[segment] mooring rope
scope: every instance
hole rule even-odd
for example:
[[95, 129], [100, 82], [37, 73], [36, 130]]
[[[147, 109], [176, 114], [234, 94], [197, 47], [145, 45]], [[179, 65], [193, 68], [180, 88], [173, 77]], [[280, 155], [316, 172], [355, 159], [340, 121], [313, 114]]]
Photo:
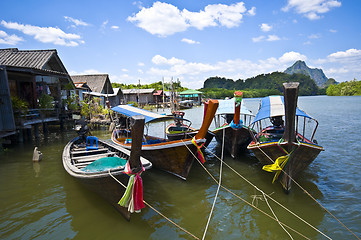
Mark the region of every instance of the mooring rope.
[[[313, 200], [323, 209], [329, 214], [337, 221], [347, 230], [358, 239], [360, 240], [360, 238], [351, 230], [335, 216], [327, 209], [318, 201], [305, 189], [295, 180], [290, 176], [282, 169], [280, 170], [289, 177], [301, 190]], [[257, 148], [268, 158], [274, 163], [275, 161], [257, 145]]]
[[[221, 161], [219, 173], [219, 180], [217, 190], [214, 199], [213, 203], [208, 219], [204, 232], [202, 240], [204, 240], [206, 235], [209, 224], [210, 221], [212, 216], [215, 205], [219, 192], [221, 185], [222, 176], [223, 166], [223, 155], [224, 151], [222, 147], [221, 157], [220, 161]], [[224, 141], [225, 129], [223, 129], [223, 136], [222, 145], [224, 145]]]
[[[233, 192], [229, 189], [222, 185], [221, 184], [221, 188], [222, 188], [245, 203], [254, 208], [260, 212], [267, 216], [275, 221], [277, 221], [276, 219], [267, 213], [255, 206], [251, 203], [241, 197]], [[194, 157], [202, 167], [212, 179], [214, 181], [218, 184], [218, 182], [215, 178], [206, 168], [201, 162], [188, 147], [189, 146], [186, 146], [190, 152], [191, 152]], [[296, 230], [284, 223], [280, 221], [280, 224], [294, 232], [299, 235], [306, 239], [310, 239]], [[225, 161], [224, 164], [226, 164]]]
[[[274, 199], [269, 195], [264, 193], [264, 192], [251, 182], [239, 173], [229, 165], [225, 162], [224, 163], [225, 167], [226, 166], [231, 170], [237, 175], [253, 187], [260, 192], [261, 192], [265, 199], [266, 202], [268, 200], [264, 197], [266, 196], [274, 202], [276, 203], [291, 214], [295, 217], [297, 218], [310, 227], [324, 236], [329, 239], [332, 239], [305, 220], [300, 217], [296, 214], [294, 213], [290, 210]], [[218, 156], [217, 156], [208, 149], [206, 148], [208, 152], [209, 152], [219, 160]]]
[[[219, 159], [221, 163], [220, 166], [220, 179], [218, 183], [218, 186], [216, 196], [218, 195], [219, 189], [221, 185], [221, 172], [223, 164], [224, 154], [224, 149], [225, 131], [225, 127], [222, 131], [223, 135], [222, 140], [221, 150], [222, 148], [221, 154], [221, 158]], [[269, 204], [264, 192], [262, 190], [261, 192], [268, 206], [274, 217], [283, 230], [287, 233], [292, 240], [293, 240], [293, 238], [290, 234], [284, 227], [280, 222], [270, 205], [271, 204]], [[213, 208], [214, 208], [215, 201], [214, 201], [211, 212], [213, 212]], [[207, 228], [208, 226], [209, 221], [208, 219]], [[204, 233], [203, 240], [205, 236], [205, 234]]]
[[[199, 240], [199, 238], [182, 227], [180, 226], [176, 223], [167, 217], [144, 200], [143, 201], [145, 205], [146, 205], [154, 211], [160, 215], [175, 226], [179, 228], [181, 230], [194, 238]], [[108, 172], [111, 177], [122, 186], [125, 188], [126, 188], [126, 186], [111, 174], [110, 170], [109, 168]]]

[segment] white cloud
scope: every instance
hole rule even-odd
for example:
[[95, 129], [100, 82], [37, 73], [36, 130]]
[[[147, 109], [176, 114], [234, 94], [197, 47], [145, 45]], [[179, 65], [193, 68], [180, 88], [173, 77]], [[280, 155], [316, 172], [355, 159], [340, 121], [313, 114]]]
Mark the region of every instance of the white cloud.
[[[155, 2], [151, 8], [143, 8], [137, 13], [127, 18], [127, 20], [134, 23], [139, 27], [154, 35], [165, 37], [176, 33], [185, 31], [190, 27], [194, 27], [201, 30], [207, 27], [224, 26], [228, 28], [238, 27], [242, 20], [243, 14], [247, 12], [243, 2], [229, 5], [221, 4], [207, 5], [205, 9], [198, 12], [191, 12], [186, 9], [181, 11], [176, 6], [167, 3]], [[251, 13], [255, 13], [253, 7]]]
[[294, 62], [300, 60], [306, 61], [307, 59], [307, 57], [306, 56], [301, 54], [297, 52], [291, 51], [292, 52], [288, 52], [282, 55], [279, 59], [280, 62], [283, 63], [289, 63]]
[[276, 35], [268, 35], [267, 38], [265, 36], [261, 36], [252, 38], [253, 43], [254, 42], [269, 41], [278, 41], [282, 39]]
[[22, 41], [24, 41], [24, 39], [14, 34], [10, 35], [9, 35], [5, 32], [0, 30], [0, 44], [13, 45], [15, 45]]
[[355, 49], [349, 49], [345, 51], [341, 51], [334, 53], [333, 53], [327, 56], [327, 59], [332, 62], [356, 62], [360, 63], [361, 61], [361, 50]]
[[324, 66], [324, 71], [327, 76], [331, 77], [340, 82], [353, 80], [355, 78], [360, 79], [361, 70], [360, 66], [361, 58], [361, 50], [357, 49], [349, 49], [345, 51], [340, 51], [330, 54], [324, 59], [319, 59], [315, 62]]
[[185, 62], [184, 60], [175, 58], [175, 57], [170, 58], [172, 59], [168, 59], [159, 55], [157, 55], [152, 58], [152, 62], [157, 65], [175, 65], [184, 64]]
[[109, 22], [110, 21], [107, 20], [103, 21], [103, 22], [100, 27], [100, 30], [103, 31], [106, 29]]
[[311, 35], [307, 37], [310, 39], [317, 39], [321, 38], [321, 35], [319, 34], [311, 34]]
[[148, 8], [143, 8], [136, 14], [131, 17], [128, 17], [127, 20], [134, 23], [139, 27], [145, 30], [154, 35], [165, 36], [171, 35], [177, 32], [185, 31], [189, 27], [185, 20], [182, 16], [178, 8], [170, 4], [158, 2], [155, 2], [152, 7]]
[[73, 23], [75, 25], [71, 25], [74, 27], [79, 26], [89, 26], [89, 24], [81, 20], [75, 19], [71, 17], [65, 16], [63, 17], [67, 20], [66, 21]]
[[263, 32], [267, 32], [272, 30], [272, 26], [268, 25], [270, 24], [262, 23], [260, 27]]
[[138, 79], [133, 76], [127, 75], [129, 74], [124, 73], [124, 74], [117, 75], [113, 74], [109, 74], [110, 81], [113, 83], [114, 82], [118, 83], [133, 84], [131, 83], [136, 84], [138, 83]]
[[247, 15], [254, 16], [256, 15], [256, 7], [252, 7], [247, 13], [249, 14]]
[[337, 30], [333, 29], [328, 30], [332, 33], [337, 33]]
[[343, 68], [345, 67], [342, 67], [338, 68], [333, 68], [325, 69], [325, 71], [329, 74], [342, 74], [349, 73], [349, 69]]
[[118, 28], [119, 30], [119, 26], [113, 25], [112, 27], [111, 25], [111, 29], [117, 30]]
[[200, 42], [185, 38], [184, 38], [180, 41], [190, 44], [200, 44]]
[[296, 13], [302, 14], [306, 17], [311, 20], [315, 20], [321, 18], [321, 14], [325, 13], [329, 11], [333, 8], [341, 6], [341, 2], [340, 2], [336, 0], [288, 0], [288, 5], [281, 9], [286, 12], [290, 10], [291, 9], [295, 9]]
[[258, 36], [260, 37], [256, 37], [252, 38], [252, 41], [255, 42], [260, 42], [265, 39], [265, 36]]
[[37, 40], [44, 43], [51, 43], [56, 45], [71, 46], [77, 46], [81, 43], [84, 43], [79, 35], [75, 34], [67, 33], [58, 28], [50, 27], [42, 27], [29, 25], [25, 25], [14, 22], [7, 22], [2, 20], [0, 24], [9, 29], [13, 29], [18, 30], [22, 32], [27, 35], [32, 36]]
[[276, 35], [268, 35], [267, 41], [277, 41], [282, 40]]

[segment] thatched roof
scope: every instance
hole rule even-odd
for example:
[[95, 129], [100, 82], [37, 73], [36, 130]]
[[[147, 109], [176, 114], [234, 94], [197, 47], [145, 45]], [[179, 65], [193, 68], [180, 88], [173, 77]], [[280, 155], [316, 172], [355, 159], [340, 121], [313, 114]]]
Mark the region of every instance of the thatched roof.
[[92, 75], [77, 75], [71, 76], [71, 78], [74, 83], [85, 82], [90, 88], [92, 92], [105, 93], [113, 94], [113, 89], [110, 82], [108, 74], [94, 74]]

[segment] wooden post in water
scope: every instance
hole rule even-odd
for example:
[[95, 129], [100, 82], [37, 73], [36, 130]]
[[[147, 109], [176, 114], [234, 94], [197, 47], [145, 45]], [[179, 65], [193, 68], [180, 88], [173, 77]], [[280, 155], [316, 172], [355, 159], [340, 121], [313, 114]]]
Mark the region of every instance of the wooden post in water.
[[132, 124], [131, 131], [132, 135], [131, 152], [129, 162], [131, 169], [133, 173], [136, 173], [140, 171], [142, 167], [140, 160], [141, 150], [142, 146], [142, 142], [144, 130], [145, 119], [143, 115], [136, 115], [131, 118], [132, 120]]
[[295, 120], [297, 103], [298, 97], [298, 93], [299, 83], [297, 82], [292, 82], [288, 83], [283, 83], [284, 90], [284, 94], [285, 116], [285, 131], [283, 137], [284, 140], [289, 143], [292, 143], [296, 141], [295, 128]]
[[[287, 150], [290, 154], [295, 148], [296, 137], [295, 130], [295, 124], [296, 110], [298, 97], [298, 93], [299, 83], [297, 82], [291, 82], [289, 83], [283, 83], [284, 91], [285, 118], [285, 129], [284, 133], [283, 138], [287, 144]], [[283, 170], [288, 174], [284, 175], [280, 181], [286, 193], [289, 193], [291, 186], [292, 181], [291, 177], [293, 176], [293, 159], [290, 155], [287, 164]]]
[[34, 131], [35, 139], [38, 140], [39, 138], [39, 124], [34, 124]]

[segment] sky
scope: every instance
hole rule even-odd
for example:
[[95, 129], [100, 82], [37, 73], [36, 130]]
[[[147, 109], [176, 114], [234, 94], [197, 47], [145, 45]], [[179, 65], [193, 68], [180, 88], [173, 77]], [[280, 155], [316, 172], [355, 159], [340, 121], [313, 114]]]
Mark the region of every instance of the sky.
[[361, 0], [255, 0], [235, 1], [219, 0], [119, 1], [66, 0], [58, 1], [34, 1], [1, 0], [0, 20], [0, 48], [16, 48], [24, 50], [56, 49], [60, 58], [70, 75], [93, 74], [108, 73], [112, 82], [131, 84], [146, 84], [162, 81], [168, 82], [179, 79], [184, 87], [195, 89], [202, 88], [205, 80], [210, 77], [223, 77], [235, 80], [248, 78], [263, 74], [284, 70], [298, 60], [303, 60], [310, 68], [321, 68], [326, 76], [340, 82], [356, 79], [361, 81]]

